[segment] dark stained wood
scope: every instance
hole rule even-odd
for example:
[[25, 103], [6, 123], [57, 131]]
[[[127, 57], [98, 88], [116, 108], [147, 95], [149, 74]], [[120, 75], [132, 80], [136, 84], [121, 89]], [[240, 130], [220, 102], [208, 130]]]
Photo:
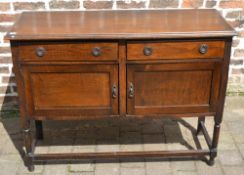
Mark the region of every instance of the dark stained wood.
[[[114, 119], [123, 117], [126, 118], [134, 118], [147, 119], [145, 118], [154, 119], [159, 119], [163, 117], [166, 118], [180, 118], [185, 117], [189, 118], [196, 117], [198, 114], [199, 116], [199, 112], [195, 112], [197, 113], [182, 113], [168, 114], [157, 114], [139, 115], [135, 115], [129, 114], [123, 115], [117, 114], [119, 115], [108, 115], [110, 114], [104, 115], [99, 114], [97, 115], [91, 115], [89, 116], [89, 120], [96, 120], [114, 118]], [[68, 120], [84, 120], [88, 119], [88, 117], [84, 115], [79, 115], [81, 116], [67, 114], [62, 116], [54, 117], [52, 115], [44, 116], [35, 116], [35, 120], [67, 120], [68, 117]], [[216, 112], [201, 112], [200, 114], [202, 115], [206, 115], [206, 117], [211, 117], [216, 115]]]
[[203, 123], [205, 123], [205, 116], [199, 116], [198, 119], [198, 127], [197, 125], [196, 135], [198, 135], [201, 131], [202, 122]]
[[24, 12], [19, 19], [11, 31], [7, 35], [6, 39], [17, 40], [34, 40], [38, 39], [42, 40], [53, 39], [126, 39], [139, 38], [137, 39], [146, 38], [172, 38], [195, 37], [219, 37], [236, 35], [236, 32], [225, 21], [215, 9], [190, 9], [188, 10], [131, 10], [115, 11], [111, 10], [107, 11], [88, 11], [82, 12], [78, 11], [72, 12]]
[[215, 68], [215, 63], [184, 63], [180, 64], [157, 64], [149, 65], [151, 64], [141, 65], [129, 65], [127, 69], [128, 69], [127, 78], [127, 86], [133, 82], [135, 94], [133, 98], [128, 98], [127, 109], [129, 114], [161, 114], [170, 113], [201, 112], [211, 112], [211, 104], [216, 102], [211, 102], [212, 96], [219, 93], [215, 89], [211, 90], [211, 86], [218, 86], [219, 81], [212, 82], [212, 79]]
[[112, 96], [112, 87], [115, 86], [118, 92], [118, 72], [117, 65], [81, 65], [71, 66], [67, 65], [57, 66], [49, 66], [23, 66], [22, 72], [25, 82], [25, 92], [27, 101], [26, 102], [28, 106], [28, 111], [31, 117], [44, 115], [45, 116], [50, 116], [56, 117], [72, 115], [91, 115], [118, 114], [118, 94], [114, 99]]
[[226, 41], [225, 48], [225, 54], [224, 59], [220, 68], [221, 73], [220, 88], [219, 98], [220, 102], [218, 106], [218, 111], [217, 109], [218, 114], [215, 118], [215, 122], [219, 124], [221, 123], [223, 118], [223, 114], [225, 99], [227, 86], [228, 78], [229, 67], [230, 59], [231, 50], [232, 38], [228, 38]]
[[19, 104], [19, 114], [22, 128], [23, 136], [23, 141], [25, 148], [25, 153], [26, 164], [29, 170], [31, 171], [34, 169], [33, 160], [30, 156], [33, 152], [33, 146], [32, 148], [33, 139], [31, 133], [30, 126], [30, 122], [29, 117], [25, 104], [24, 86], [23, 78], [21, 75], [20, 67], [19, 66], [17, 62], [18, 54], [18, 42], [12, 42], [11, 40], [11, 49], [13, 60], [14, 67], [13, 68], [13, 72], [15, 73], [16, 81], [18, 87], [17, 89], [19, 97], [18, 96]]
[[178, 157], [182, 156], [189, 157], [198, 157], [210, 154], [208, 150], [173, 150], [171, 151], [148, 151], [122, 152], [110, 152], [90, 153], [70, 153], [54, 154], [56, 153], [50, 154], [36, 154], [34, 158], [35, 158], [36, 161], [52, 160], [53, 159], [57, 160], [78, 159], [99, 159], [118, 158], [128, 158], [133, 157], [131, 158], [142, 157]]
[[212, 141], [210, 137], [204, 124], [204, 121], [201, 121], [200, 124], [201, 127], [200, 127], [205, 139], [207, 144], [209, 148], [210, 149], [211, 149], [212, 143], [211, 144]]
[[228, 77], [229, 64], [230, 60], [231, 48], [232, 38], [228, 38], [226, 42], [225, 50], [225, 54], [223, 62], [221, 68], [221, 78], [220, 85], [219, 102], [215, 117], [214, 118], [214, 123], [215, 121], [214, 128], [213, 137], [211, 148], [211, 152], [209, 161], [209, 165], [213, 165], [214, 163], [214, 159], [217, 155], [217, 149], [219, 138], [221, 123], [223, 119], [223, 113], [225, 100], [226, 92]]
[[[81, 60], [92, 61], [97, 60], [95, 61], [106, 60], [114, 60], [118, 59], [118, 44], [116, 43], [102, 42], [103, 43], [89, 42], [85, 43], [79, 42], [75, 43], [65, 42], [39, 42], [35, 44], [31, 43], [27, 44], [22, 44], [19, 48], [19, 56], [20, 60], [27, 61], [37, 61], [41, 62], [46, 61], [77, 61]], [[40, 57], [39, 58], [36, 54], [36, 50], [41, 47], [45, 49], [45, 51], [44, 56]], [[100, 48], [100, 52], [101, 52], [99, 56], [93, 56], [92, 52], [94, 48]]]
[[126, 82], [126, 45], [125, 41], [122, 40], [119, 44], [119, 111], [120, 115], [126, 115]]
[[[5, 38], [11, 40], [11, 47], [13, 58], [13, 68], [16, 78], [18, 89], [21, 122], [24, 133], [24, 144], [26, 149], [27, 167], [32, 171], [34, 167], [33, 160], [64, 159], [77, 159], [141, 157], [157, 157], [200, 156], [209, 155], [209, 165], [213, 164], [216, 156], [221, 123], [223, 116], [224, 105], [232, 38], [236, 33], [215, 10], [203, 9], [196, 9], [192, 10], [144, 10], [67, 12], [24, 12]], [[36, 121], [37, 139], [42, 137], [42, 120], [72, 120], [93, 119], [98, 120], [104, 118], [136, 117], [142, 119], [147, 117], [152, 118], [159, 118], [166, 117], [171, 118], [194, 117], [199, 117], [198, 132], [202, 130], [210, 150], [194, 150], [180, 151], [121, 152], [54, 154], [34, 154], [34, 143], [30, 129], [31, 121]], [[215, 120], [213, 138], [211, 141], [204, 124], [204, 117], [213, 116]], [[200, 53], [199, 49], [202, 44], [207, 44], [208, 49], [206, 53]], [[144, 47], [149, 47], [145, 52]]]
[[[130, 42], [127, 44], [128, 52], [128, 60], [141, 60], [162, 59], [189, 59], [210, 58], [223, 58], [224, 54], [225, 42], [223, 41], [179, 41], [177, 42]], [[207, 44], [208, 48], [207, 52], [204, 54], [200, 53], [199, 50], [202, 44]], [[152, 54], [148, 56], [143, 53], [145, 47], [148, 47], [152, 49]]]

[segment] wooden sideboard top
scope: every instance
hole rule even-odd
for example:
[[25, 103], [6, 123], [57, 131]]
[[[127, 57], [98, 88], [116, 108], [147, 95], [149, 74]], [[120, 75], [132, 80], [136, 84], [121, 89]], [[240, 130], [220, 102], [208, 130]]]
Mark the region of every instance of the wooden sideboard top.
[[235, 31], [221, 16], [218, 11], [211, 9], [193, 9], [189, 10], [129, 10], [111, 11], [113, 10], [105, 11], [75, 11], [35, 12], [23, 12], [10, 32], [8, 32], [5, 38], [12, 40], [30, 40], [41, 39], [45, 40], [52, 39], [117, 39], [156, 38], [176, 38], [199, 37], [213, 37], [232, 36], [237, 35]]

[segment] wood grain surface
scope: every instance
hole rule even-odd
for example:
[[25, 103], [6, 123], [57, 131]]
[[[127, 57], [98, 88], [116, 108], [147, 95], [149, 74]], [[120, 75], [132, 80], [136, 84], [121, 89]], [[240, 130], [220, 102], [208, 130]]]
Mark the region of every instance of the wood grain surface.
[[233, 28], [229, 26], [216, 10], [210, 9], [187, 9], [185, 10], [128, 10], [114, 11], [110, 10], [106, 11], [89, 11], [43, 12], [24, 12], [12, 29], [7, 35], [6, 39], [17, 40], [22, 39], [29, 40], [42, 39], [40, 40], [51, 39], [115, 39], [146, 38], [162, 38], [195, 37], [215, 37], [230, 36], [237, 35]]

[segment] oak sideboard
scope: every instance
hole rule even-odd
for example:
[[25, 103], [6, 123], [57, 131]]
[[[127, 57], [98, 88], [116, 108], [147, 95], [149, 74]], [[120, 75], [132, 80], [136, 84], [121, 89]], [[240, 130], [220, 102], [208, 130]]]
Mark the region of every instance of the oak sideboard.
[[[13, 70], [15, 74], [18, 89], [20, 117], [23, 131], [27, 165], [30, 171], [34, 170], [34, 164], [36, 160], [40, 161], [52, 159], [85, 159], [108, 158], [141, 157], [194, 157], [209, 156], [208, 163], [212, 165], [217, 154], [217, 148], [223, 112], [228, 75], [232, 38], [237, 33], [226, 22], [216, 10], [204, 9], [196, 9], [192, 10], [163, 10], [79, 11], [31, 12], [23, 12], [11, 30], [6, 34], [6, 39], [10, 40], [13, 60]], [[198, 121], [196, 134], [202, 131], [209, 149], [158, 151], [112, 152], [86, 153], [34, 154], [35, 140], [43, 139], [42, 120], [72, 120], [93, 119], [98, 120], [107, 117], [136, 117], [140, 119], [147, 117], [169, 118], [182, 117], [196, 117]], [[214, 129], [213, 136], [208, 135], [205, 125], [205, 116], [214, 117]], [[33, 120], [36, 126], [36, 138], [32, 138], [30, 125]]]

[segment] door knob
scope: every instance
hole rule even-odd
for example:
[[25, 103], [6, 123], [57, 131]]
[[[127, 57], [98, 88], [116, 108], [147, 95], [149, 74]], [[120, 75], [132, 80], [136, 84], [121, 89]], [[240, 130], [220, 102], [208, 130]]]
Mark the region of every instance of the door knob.
[[96, 47], [92, 49], [92, 55], [96, 57], [101, 55], [101, 51], [100, 47]]
[[153, 50], [152, 49], [151, 47], [147, 46], [145, 46], [143, 52], [145, 56], [150, 56], [151, 55]]
[[38, 47], [36, 50], [36, 55], [39, 57], [43, 57], [45, 55], [46, 51], [44, 47]]
[[207, 53], [208, 49], [208, 45], [206, 44], [201, 44], [199, 50], [200, 53], [203, 54]]

